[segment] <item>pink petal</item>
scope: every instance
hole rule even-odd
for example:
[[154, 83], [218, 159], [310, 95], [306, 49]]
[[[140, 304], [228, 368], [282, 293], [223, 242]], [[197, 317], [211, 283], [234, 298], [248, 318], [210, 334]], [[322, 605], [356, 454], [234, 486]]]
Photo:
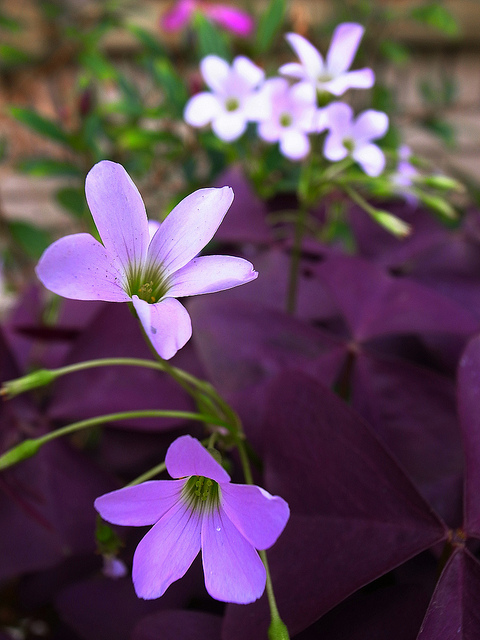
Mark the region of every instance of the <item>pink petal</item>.
[[43, 254], [36, 268], [37, 276], [46, 288], [64, 297], [81, 300], [101, 300], [115, 302], [130, 301], [129, 297], [122, 288], [123, 278], [116, 265], [115, 260], [105, 247], [89, 234], [81, 233], [61, 238], [48, 247]]
[[364, 69], [343, 73], [330, 81], [323, 84], [323, 89], [328, 92], [336, 96], [340, 96], [341, 95], [351, 88], [355, 88], [359, 89], [373, 87], [375, 80], [375, 76], [373, 71], [369, 68], [364, 68]]
[[221, 115], [212, 122], [212, 129], [217, 137], [226, 142], [230, 142], [236, 140], [245, 132], [247, 124], [247, 117], [241, 112], [237, 111], [235, 112], [226, 112]]
[[172, 443], [167, 451], [165, 461], [168, 473], [174, 478], [178, 478], [198, 475], [207, 477], [219, 483], [229, 483], [230, 477], [220, 464], [218, 463], [198, 440], [188, 435], [185, 435], [178, 438]]
[[258, 129], [258, 135], [264, 140], [271, 143], [276, 142], [279, 140], [283, 132], [283, 128], [275, 120], [260, 122]]
[[301, 79], [305, 78], [305, 71], [302, 65], [298, 63], [286, 63], [279, 68], [279, 73], [290, 77], [296, 79]]
[[254, 20], [249, 14], [239, 9], [222, 5], [210, 5], [204, 9], [206, 15], [226, 29], [242, 37], [247, 37], [253, 32], [254, 26]]
[[250, 89], [253, 89], [263, 81], [265, 74], [263, 70], [252, 62], [250, 59], [244, 56], [239, 56], [234, 59], [232, 66], [234, 70], [245, 82]]
[[366, 110], [359, 115], [353, 125], [352, 131], [354, 139], [359, 143], [362, 142], [369, 142], [370, 140], [379, 138], [384, 136], [388, 129], [389, 123], [388, 116], [382, 112], [374, 110]]
[[266, 573], [263, 563], [254, 548], [240, 533], [223, 511], [214, 511], [204, 516], [201, 533], [202, 545], [202, 559], [205, 577], [205, 583], [208, 593], [214, 598], [221, 601], [242, 604], [246, 604], [257, 600], [264, 592], [266, 581]]
[[194, 259], [171, 276], [168, 294], [173, 297], [181, 297], [216, 292], [231, 288], [248, 282], [255, 279], [258, 275], [251, 263], [241, 258], [229, 256], [205, 256]]
[[178, 31], [187, 25], [195, 8], [196, 3], [192, 0], [180, 0], [169, 10], [165, 12], [161, 18], [161, 26], [165, 31], [170, 32]]
[[331, 131], [344, 138], [351, 136], [353, 109], [348, 104], [341, 102], [334, 102], [324, 109], [324, 117], [326, 117], [328, 121], [328, 127]]
[[267, 549], [274, 544], [285, 527], [290, 513], [288, 505], [281, 497], [273, 496], [258, 486], [252, 485], [227, 484], [222, 486], [222, 506], [227, 516], [242, 535], [257, 549]]
[[374, 177], [376, 177], [381, 174], [385, 166], [385, 157], [380, 148], [373, 144], [367, 144], [354, 150], [352, 156], [356, 162], [360, 164], [367, 175]]
[[291, 129], [282, 136], [280, 140], [280, 150], [283, 155], [294, 161], [303, 159], [310, 152], [310, 143], [307, 135], [300, 131]]
[[222, 109], [220, 101], [213, 93], [203, 92], [192, 97], [186, 104], [184, 112], [184, 120], [192, 126], [199, 127], [203, 126], [209, 123], [221, 113]]
[[214, 91], [222, 94], [226, 82], [231, 72], [229, 64], [223, 59], [215, 55], [209, 55], [202, 59], [200, 65], [200, 69], [206, 84]]
[[162, 269], [172, 274], [185, 265], [198, 254], [211, 239], [222, 221], [233, 200], [233, 190], [227, 186], [219, 189], [214, 188], [202, 189], [196, 191], [185, 198], [176, 206], [163, 222], [160, 233], [155, 234], [148, 249], [148, 260]]
[[332, 133], [334, 132], [328, 134], [325, 140], [323, 153], [325, 157], [332, 162], [336, 162], [341, 160], [347, 157], [348, 152], [343, 143], [343, 138], [336, 133]]
[[134, 486], [126, 487], [103, 495], [95, 500], [94, 506], [104, 520], [114, 524], [132, 526], [144, 526], [154, 524], [178, 502], [185, 480], [160, 480], [147, 482]]
[[307, 40], [298, 34], [290, 33], [285, 36], [288, 42], [300, 60], [308, 77], [313, 79], [323, 73], [324, 69], [324, 64], [322, 56], [316, 48]]
[[167, 360], [173, 357], [179, 349], [183, 347], [192, 335], [192, 330], [190, 317], [184, 306], [174, 298], [166, 298], [154, 304], [150, 304], [134, 295], [132, 301], [146, 334], [157, 352], [161, 357]]
[[140, 598], [149, 599], [159, 598], [173, 582], [181, 578], [186, 572], [199, 552], [201, 543], [201, 519], [199, 515], [187, 509], [183, 503], [179, 502], [157, 522], [141, 541], [136, 550], [133, 561], [132, 577], [136, 593]]
[[364, 32], [364, 26], [354, 23], [344, 23], [337, 26], [333, 34], [329, 50], [326, 59], [326, 65], [329, 73], [335, 76], [339, 75], [349, 69], [352, 63]]
[[94, 166], [87, 175], [85, 188], [87, 201], [102, 241], [108, 251], [119, 260], [126, 273], [132, 265], [142, 265], [145, 257], [149, 240], [148, 225], [144, 203], [138, 190], [124, 168], [119, 164], [109, 161], [101, 161]]

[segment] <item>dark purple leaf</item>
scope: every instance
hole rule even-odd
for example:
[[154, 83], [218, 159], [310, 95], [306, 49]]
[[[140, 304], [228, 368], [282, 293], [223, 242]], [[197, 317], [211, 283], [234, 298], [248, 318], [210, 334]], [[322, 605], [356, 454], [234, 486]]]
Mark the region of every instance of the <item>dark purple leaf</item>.
[[454, 638], [460, 640], [477, 640], [479, 636], [480, 622], [480, 609], [478, 605], [478, 596], [480, 592], [480, 563], [462, 546], [458, 546], [454, 551], [443, 571], [434, 593], [418, 636], [418, 640], [450, 640]]
[[[290, 505], [291, 518], [278, 542], [268, 553], [279, 610], [292, 635], [304, 629], [354, 591], [446, 537], [445, 525], [424, 501], [404, 474], [363, 421], [333, 393], [313, 379], [299, 372], [285, 372], [272, 384], [265, 431], [265, 483], [268, 490], [285, 498]], [[234, 640], [265, 632], [268, 625], [267, 602], [264, 598], [245, 609], [231, 604], [227, 610], [224, 632], [225, 640]]]
[[221, 635], [222, 617], [211, 614], [197, 611], [164, 611], [148, 616], [140, 621], [136, 626], [130, 640], [176, 640], [221, 640]]

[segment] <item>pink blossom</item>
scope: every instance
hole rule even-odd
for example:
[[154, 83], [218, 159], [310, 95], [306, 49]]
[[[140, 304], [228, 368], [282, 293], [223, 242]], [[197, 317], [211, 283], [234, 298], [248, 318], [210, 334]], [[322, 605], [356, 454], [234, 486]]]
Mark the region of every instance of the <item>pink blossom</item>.
[[214, 22], [229, 31], [241, 37], [247, 37], [253, 32], [254, 26], [253, 18], [246, 12], [238, 8], [216, 3], [199, 0], [179, 0], [173, 7], [163, 14], [161, 21], [161, 25], [164, 30], [172, 32], [177, 31], [185, 27], [191, 20], [194, 13], [199, 12], [203, 14]]
[[159, 598], [172, 583], [183, 576], [201, 549], [206, 588], [210, 595], [217, 600], [241, 604], [253, 602], [262, 595], [266, 582], [265, 568], [255, 549], [266, 549], [273, 545], [283, 530], [289, 518], [289, 508], [285, 501], [254, 485], [230, 484], [230, 477], [224, 469], [196, 439], [186, 435], [175, 440], [168, 449], [165, 461], [168, 473], [177, 480], [151, 481], [117, 490], [99, 497], [95, 502], [95, 507], [104, 520], [114, 524], [132, 526], [154, 525], [137, 546], [133, 561], [132, 577], [137, 596], [146, 599]]
[[86, 178], [86, 198], [103, 244], [86, 232], [62, 237], [47, 248], [37, 265], [36, 272], [42, 283], [53, 292], [64, 297], [81, 300], [102, 300], [116, 302], [132, 302], [147, 335], [161, 357], [169, 359], [188, 341], [192, 333], [191, 321], [187, 310], [176, 298], [224, 290], [251, 281], [258, 276], [249, 262], [240, 258], [228, 256], [195, 257], [211, 239], [233, 201], [233, 191], [228, 187], [217, 189], [201, 189], [188, 196], [177, 205], [151, 237], [144, 204], [139, 192], [122, 165], [103, 160], [92, 168]]
[[282, 66], [279, 71], [285, 75], [313, 85], [318, 92], [328, 92], [338, 97], [350, 88], [371, 88], [374, 83], [374, 72], [368, 68], [352, 71], [348, 71], [352, 63], [365, 29], [361, 25], [354, 23], [344, 23], [337, 26], [333, 34], [331, 44], [325, 62], [319, 51], [307, 40], [298, 34], [293, 33], [287, 34], [286, 38], [292, 48], [300, 59], [300, 63], [289, 63]]

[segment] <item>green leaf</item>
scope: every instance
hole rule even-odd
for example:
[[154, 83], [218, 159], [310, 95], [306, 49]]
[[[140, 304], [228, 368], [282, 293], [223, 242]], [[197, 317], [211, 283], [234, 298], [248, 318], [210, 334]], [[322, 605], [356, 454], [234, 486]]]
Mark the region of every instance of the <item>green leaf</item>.
[[55, 197], [58, 203], [71, 214], [72, 214], [76, 217], [80, 218], [88, 214], [88, 210], [83, 188], [71, 187], [65, 187], [58, 190]]
[[57, 123], [42, 116], [32, 109], [22, 107], [10, 106], [7, 109], [8, 113], [18, 121], [25, 125], [37, 133], [56, 142], [71, 147], [70, 137]]
[[168, 53], [166, 50], [154, 36], [153, 34], [142, 28], [136, 25], [128, 25], [127, 28], [137, 39], [145, 48], [149, 53], [159, 57], [168, 57]]
[[154, 131], [135, 128], [126, 131], [121, 134], [118, 139], [119, 144], [123, 147], [130, 150], [139, 150], [148, 149], [159, 143], [179, 145], [180, 141], [178, 137], [167, 131]]
[[29, 257], [35, 260], [39, 259], [43, 252], [51, 243], [51, 238], [48, 232], [24, 221], [9, 221], [8, 226], [10, 233], [13, 238], [21, 247]]
[[6, 63], [15, 64], [23, 64], [32, 61], [32, 55], [18, 48], [8, 44], [4, 43], [0, 43], [0, 60]]
[[197, 12], [192, 23], [193, 30], [197, 33], [198, 41], [199, 57], [203, 58], [208, 55], [214, 54], [226, 60], [231, 60], [231, 54], [226, 38], [205, 16], [200, 13]]
[[26, 174], [37, 177], [62, 176], [83, 176], [82, 172], [78, 167], [71, 163], [66, 161], [61, 161], [48, 158], [30, 158], [24, 160], [19, 163], [18, 167], [20, 171]]
[[385, 40], [380, 43], [380, 51], [383, 56], [388, 60], [399, 66], [405, 65], [410, 59], [410, 53], [408, 48], [404, 45], [394, 41], [390, 40]]
[[177, 74], [171, 62], [166, 57], [153, 62], [152, 70], [155, 80], [161, 87], [165, 93], [166, 103], [172, 110], [173, 116], [181, 118], [183, 115], [183, 110], [188, 98], [188, 92], [183, 80]]
[[460, 30], [457, 22], [455, 18], [446, 8], [441, 2], [432, 2], [423, 6], [419, 6], [412, 9], [409, 15], [415, 20], [430, 27], [434, 28], [450, 36], [458, 35]]
[[281, 29], [284, 20], [286, 9], [286, 0], [271, 0], [266, 10], [260, 18], [257, 29], [255, 48], [258, 53], [264, 53], [268, 50]]

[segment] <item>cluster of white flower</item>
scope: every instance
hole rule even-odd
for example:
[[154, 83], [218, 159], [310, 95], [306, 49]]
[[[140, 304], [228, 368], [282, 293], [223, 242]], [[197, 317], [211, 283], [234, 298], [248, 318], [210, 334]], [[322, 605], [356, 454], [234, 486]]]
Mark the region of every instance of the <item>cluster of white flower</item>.
[[287, 34], [287, 40], [300, 61], [286, 64], [278, 69], [281, 76], [265, 80], [264, 71], [243, 55], [235, 58], [231, 66], [224, 60], [211, 54], [201, 61], [201, 73], [210, 91], [197, 94], [190, 99], [186, 106], [184, 115], [186, 122], [195, 127], [211, 124], [213, 132], [222, 140], [230, 142], [238, 138], [245, 132], [248, 122], [258, 122], [258, 136], [269, 143], [278, 142], [281, 153], [291, 160], [301, 160], [311, 152], [309, 135], [327, 132], [322, 153], [329, 161], [336, 162], [349, 156], [361, 166], [364, 172], [371, 176], [378, 176], [384, 169], [385, 157], [381, 149], [370, 141], [383, 137], [388, 128], [388, 118], [385, 113], [370, 109], [363, 112], [355, 119], [350, 105], [335, 100], [350, 88], [371, 88], [375, 80], [373, 71], [368, 68], [349, 71], [364, 32], [363, 26], [355, 23], [343, 23], [336, 28], [325, 61], [317, 49], [303, 37], [295, 33]]

